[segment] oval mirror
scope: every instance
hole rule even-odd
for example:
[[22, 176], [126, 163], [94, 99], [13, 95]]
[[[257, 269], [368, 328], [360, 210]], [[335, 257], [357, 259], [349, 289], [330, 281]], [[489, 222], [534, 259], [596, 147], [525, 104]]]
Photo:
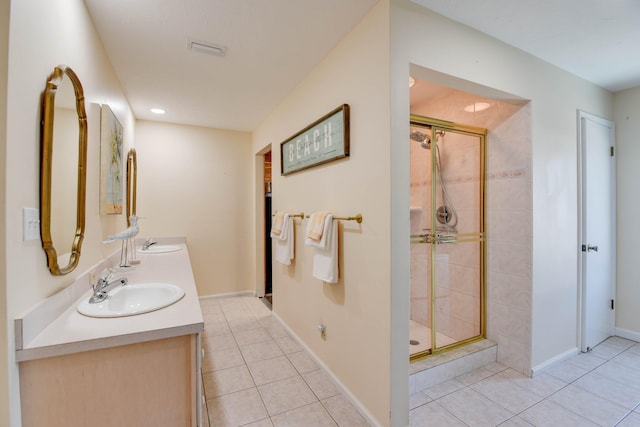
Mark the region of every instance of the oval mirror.
[[127, 227], [131, 226], [131, 216], [136, 216], [137, 182], [137, 157], [135, 148], [131, 148], [128, 153], [127, 160], [126, 195], [126, 209]]
[[[72, 271], [79, 262], [82, 242], [84, 237], [85, 218], [86, 168], [87, 134], [87, 120], [82, 86], [76, 74], [68, 67], [61, 65], [55, 68], [47, 83], [43, 97], [41, 144], [41, 174], [40, 187], [41, 233], [42, 246], [46, 254], [48, 267], [52, 275], [63, 275]], [[60, 248], [60, 257], [56, 248]]]

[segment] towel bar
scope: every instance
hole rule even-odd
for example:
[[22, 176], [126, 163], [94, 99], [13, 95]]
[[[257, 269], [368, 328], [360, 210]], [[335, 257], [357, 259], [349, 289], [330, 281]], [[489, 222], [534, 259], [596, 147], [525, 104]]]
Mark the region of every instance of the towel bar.
[[[355, 216], [347, 217], [340, 217], [334, 216], [333, 219], [334, 220], [355, 221], [360, 224], [363, 220], [362, 214], [356, 214]], [[310, 218], [309, 214], [304, 217], [306, 218]]]
[[[302, 213], [294, 214], [289, 214], [289, 217], [296, 217], [304, 219], [305, 217], [304, 212], [300, 212]], [[274, 217], [275, 217], [276, 214], [275, 213], [271, 215]]]

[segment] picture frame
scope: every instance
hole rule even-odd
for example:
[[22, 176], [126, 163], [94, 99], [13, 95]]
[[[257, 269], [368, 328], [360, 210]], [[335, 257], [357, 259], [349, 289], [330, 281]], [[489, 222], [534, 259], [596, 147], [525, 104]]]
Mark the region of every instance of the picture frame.
[[343, 104], [295, 134], [280, 144], [281, 166], [281, 175], [286, 175], [350, 156], [349, 135], [350, 131], [349, 118], [349, 104]]
[[100, 215], [119, 214], [123, 214], [123, 178], [122, 161], [123, 139], [123, 128], [108, 105], [104, 104], [101, 108], [100, 151]]

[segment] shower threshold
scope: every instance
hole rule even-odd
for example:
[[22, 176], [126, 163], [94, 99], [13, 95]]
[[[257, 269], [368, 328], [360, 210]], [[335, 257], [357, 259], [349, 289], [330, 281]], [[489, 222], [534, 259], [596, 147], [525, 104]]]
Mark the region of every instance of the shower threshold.
[[409, 372], [410, 377], [409, 379], [410, 393], [412, 394], [426, 389], [497, 361], [497, 344], [487, 339], [480, 339], [480, 340], [436, 354], [410, 363]]

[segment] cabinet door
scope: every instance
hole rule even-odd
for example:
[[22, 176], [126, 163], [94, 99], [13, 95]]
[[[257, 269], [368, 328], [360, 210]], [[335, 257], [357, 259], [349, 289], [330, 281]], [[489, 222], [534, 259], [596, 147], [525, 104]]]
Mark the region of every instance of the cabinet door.
[[127, 426], [148, 427], [167, 426], [196, 426], [197, 378], [197, 355], [195, 334], [153, 341], [24, 362], [20, 363], [21, 398], [23, 426], [78, 427]]

